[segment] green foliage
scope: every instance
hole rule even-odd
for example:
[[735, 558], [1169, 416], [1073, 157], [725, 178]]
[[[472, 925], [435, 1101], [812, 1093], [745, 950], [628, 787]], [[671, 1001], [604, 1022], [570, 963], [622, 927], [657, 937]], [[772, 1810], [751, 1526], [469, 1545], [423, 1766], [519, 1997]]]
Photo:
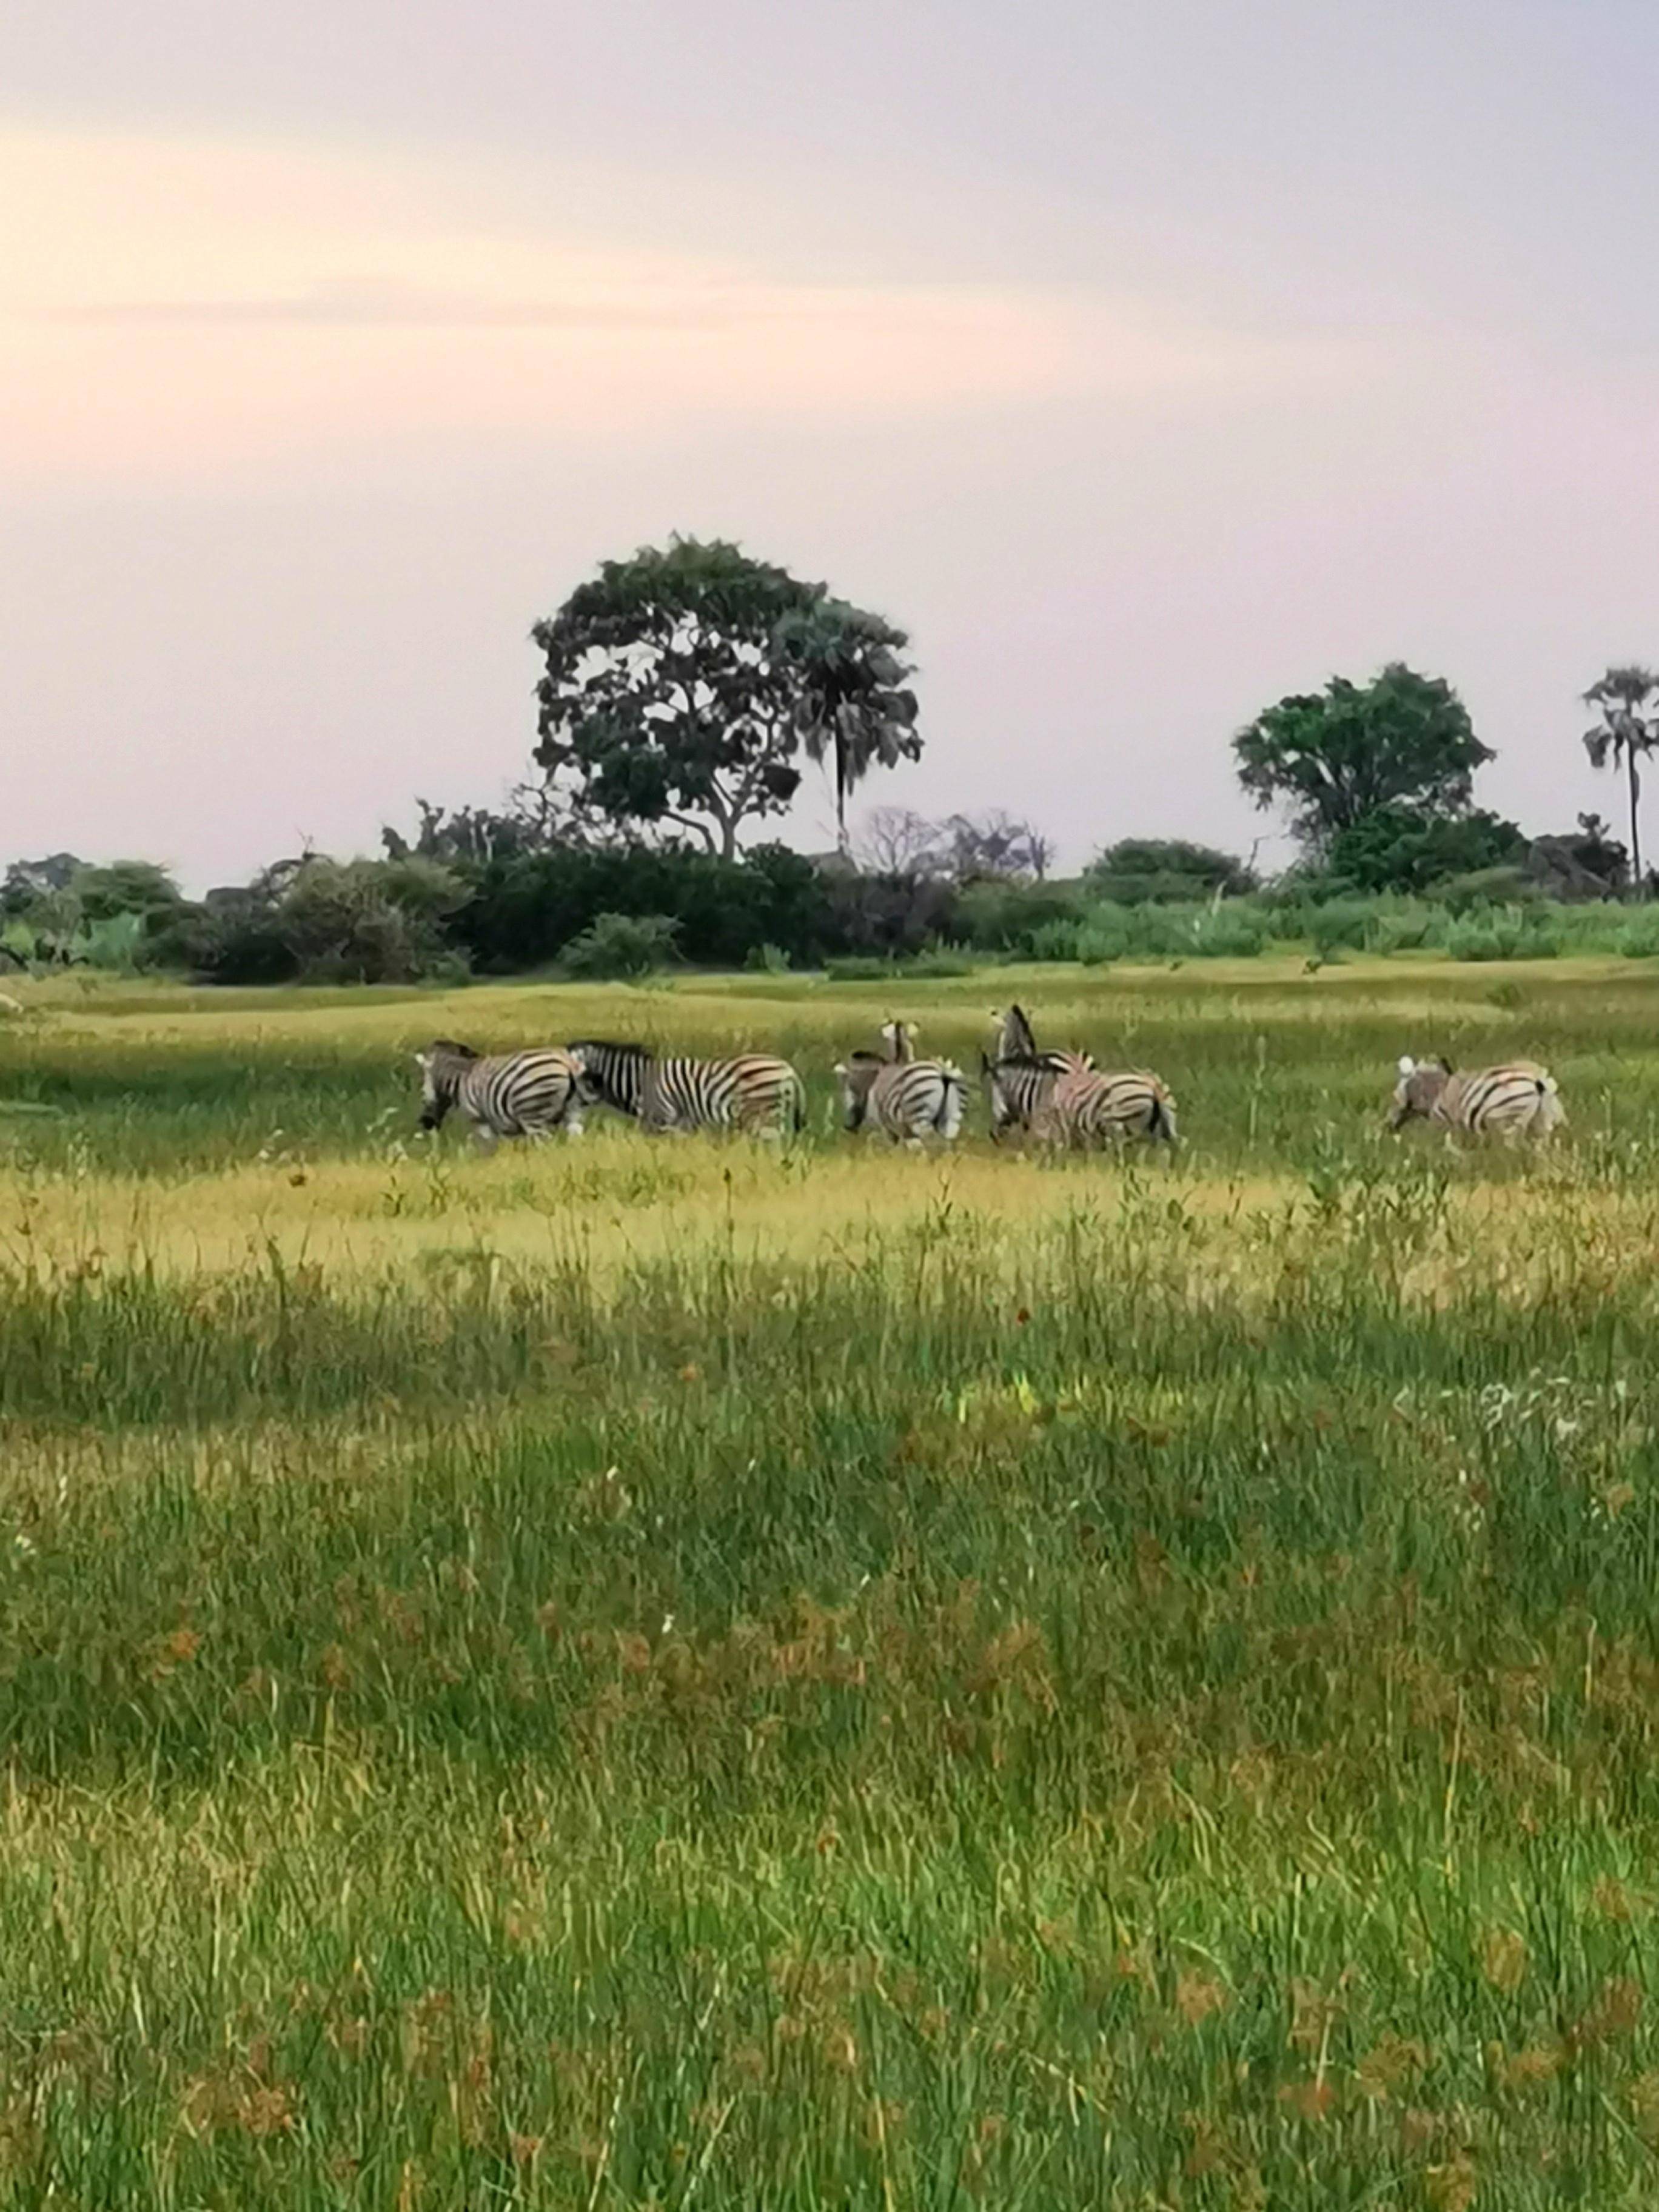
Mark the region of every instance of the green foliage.
[[1616, 949], [1627, 958], [1639, 959], [1659, 957], [1659, 906], [1649, 906], [1631, 919], [1619, 933]]
[[70, 884], [88, 923], [98, 923], [126, 915], [166, 921], [184, 904], [183, 895], [169, 870], [144, 860], [124, 860], [101, 866], [87, 866], [77, 870]]
[[230, 984], [267, 983], [295, 980], [324, 982], [408, 982], [425, 977], [453, 976], [466, 963], [443, 933], [443, 925], [459, 912], [470, 894], [460, 878], [430, 860], [337, 862], [324, 858], [310, 858], [268, 876], [236, 898], [191, 911], [157, 941], [157, 957], [178, 959], [209, 981]]
[[776, 945], [769, 942], [750, 947], [744, 963], [745, 969], [750, 972], [782, 975], [791, 972], [793, 965], [789, 952]]
[[1233, 740], [1239, 781], [1260, 805], [1285, 805], [1298, 836], [1320, 852], [1380, 808], [1401, 805], [1420, 814], [1460, 814], [1469, 805], [1474, 770], [1495, 756], [1475, 738], [1466, 708], [1449, 684], [1393, 662], [1366, 686], [1334, 677], [1321, 694], [1287, 696], [1267, 710]]
[[783, 950], [796, 965], [811, 965], [846, 936], [831, 916], [832, 897], [824, 878], [802, 856], [780, 845], [763, 845], [735, 862], [702, 853], [635, 847], [596, 850], [554, 848], [489, 864], [472, 876], [472, 896], [452, 925], [452, 934], [481, 969], [518, 972], [548, 963], [601, 913], [672, 916], [678, 925], [678, 950], [690, 963], [735, 969], [743, 966], [752, 946], [770, 943]]
[[672, 917], [661, 915], [629, 915], [608, 913], [601, 915], [563, 948], [558, 958], [561, 969], [572, 979], [598, 981], [636, 981], [666, 966], [674, 957], [678, 923]]
[[1443, 933], [1443, 947], [1453, 959], [1464, 962], [1489, 962], [1545, 959], [1556, 957], [1561, 948], [1560, 937], [1547, 915], [1513, 907], [1479, 912], [1451, 922]]
[[627, 561], [609, 562], [532, 633], [546, 664], [539, 685], [538, 763], [568, 796], [576, 820], [621, 829], [675, 827], [701, 836], [709, 851], [732, 859], [744, 824], [788, 808], [802, 781], [797, 757], [835, 755], [839, 797], [871, 766], [919, 755], [903, 632], [727, 544], [675, 538], [665, 549], [644, 547]]
[[1481, 810], [1451, 816], [1399, 802], [1376, 807], [1330, 838], [1324, 857], [1330, 876], [1363, 892], [1395, 891], [1422, 892], [1449, 878], [1463, 878], [1494, 869], [1516, 869], [1527, 851], [1526, 842], [1515, 824]]
[[1129, 906], [1149, 902], [1189, 902], [1216, 895], [1243, 896], [1255, 889], [1255, 878], [1238, 857], [1181, 840], [1127, 839], [1103, 850], [1084, 872], [1083, 884], [1094, 896]]

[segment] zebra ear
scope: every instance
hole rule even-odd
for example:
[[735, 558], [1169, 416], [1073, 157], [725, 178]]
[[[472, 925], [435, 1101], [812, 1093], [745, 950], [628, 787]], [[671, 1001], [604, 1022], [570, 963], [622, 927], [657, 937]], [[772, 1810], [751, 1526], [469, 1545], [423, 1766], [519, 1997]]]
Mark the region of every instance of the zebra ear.
[[426, 1052], [416, 1052], [411, 1055], [415, 1064], [424, 1072], [430, 1065], [430, 1054]]
[[1415, 1061], [1410, 1054], [1401, 1055], [1398, 1064], [1399, 1073], [1403, 1077], [1409, 1078], [1415, 1071]]
[[838, 1077], [846, 1077], [849, 1072], [847, 1062], [843, 1061], [836, 1063], [833, 1072]]

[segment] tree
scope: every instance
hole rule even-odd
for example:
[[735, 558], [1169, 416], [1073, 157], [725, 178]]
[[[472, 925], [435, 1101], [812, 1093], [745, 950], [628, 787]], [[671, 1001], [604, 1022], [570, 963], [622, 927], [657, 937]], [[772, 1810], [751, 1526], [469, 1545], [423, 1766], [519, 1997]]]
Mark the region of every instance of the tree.
[[1367, 686], [1333, 677], [1322, 694], [1286, 696], [1265, 712], [1233, 740], [1239, 780], [1261, 807], [1284, 803], [1291, 810], [1292, 828], [1306, 844], [1322, 854], [1334, 838], [1376, 808], [1398, 802], [1425, 814], [1461, 815], [1471, 804], [1473, 773], [1495, 755], [1475, 738], [1466, 708], [1443, 679], [1425, 678], [1398, 662], [1390, 664]]
[[1659, 694], [1659, 674], [1638, 664], [1613, 666], [1582, 696], [1583, 703], [1601, 709], [1601, 721], [1583, 733], [1583, 742], [1594, 768], [1625, 766], [1628, 787], [1632, 878], [1639, 896], [1643, 878], [1638, 820], [1640, 786], [1638, 762], [1659, 743], [1659, 721], [1644, 712]]
[[79, 899], [86, 919], [91, 922], [106, 921], [124, 914], [168, 917], [184, 904], [183, 894], [170, 871], [155, 863], [125, 859], [100, 866], [88, 866], [77, 871], [70, 885]]
[[865, 816], [850, 857], [866, 872], [892, 875], [927, 875], [939, 873], [945, 864], [939, 849], [940, 832], [939, 825], [910, 809], [896, 806], [872, 808]]
[[1376, 807], [1332, 839], [1326, 851], [1330, 875], [1345, 879], [1359, 890], [1421, 892], [1449, 878], [1519, 866], [1527, 854], [1527, 842], [1516, 824], [1482, 810], [1451, 817], [1396, 803]]
[[1085, 881], [1097, 896], [1125, 904], [1200, 900], [1222, 896], [1242, 896], [1256, 889], [1256, 878], [1244, 861], [1224, 852], [1176, 839], [1124, 839], [1103, 850], [1085, 871]]
[[908, 645], [908, 636], [878, 617], [826, 596], [783, 618], [775, 634], [775, 647], [797, 672], [800, 685], [794, 717], [808, 757], [818, 765], [833, 757], [838, 836], [846, 849], [846, 800], [850, 791], [875, 765], [892, 769], [902, 759], [918, 760], [922, 743], [915, 728], [918, 701], [906, 682], [915, 668], [901, 657]]
[[958, 814], [948, 817], [939, 829], [950, 872], [961, 881], [986, 878], [1029, 878], [1042, 881], [1054, 859], [1054, 842], [1031, 823], [997, 808], [977, 817]]
[[919, 753], [913, 696], [903, 689], [902, 632], [727, 543], [674, 538], [665, 550], [645, 547], [627, 561], [609, 562], [532, 634], [546, 662], [538, 686], [538, 763], [580, 816], [632, 831], [665, 825], [696, 835], [710, 852], [732, 858], [743, 824], [788, 808], [802, 781], [797, 757], [836, 757], [838, 801], [870, 766]]

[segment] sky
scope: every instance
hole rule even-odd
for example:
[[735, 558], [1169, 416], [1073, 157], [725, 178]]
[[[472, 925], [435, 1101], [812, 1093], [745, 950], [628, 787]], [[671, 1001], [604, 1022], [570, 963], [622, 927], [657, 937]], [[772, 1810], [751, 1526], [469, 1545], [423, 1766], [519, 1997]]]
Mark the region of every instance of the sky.
[[[811, 9], [767, 0], [287, 0], [280, 10], [186, 0], [9, 0], [0, 29], [0, 860], [56, 849], [168, 860], [197, 890], [301, 848], [368, 852], [415, 801], [493, 804], [528, 767], [537, 664], [526, 633], [603, 559], [675, 532], [728, 538], [905, 625], [919, 659], [923, 762], [865, 785], [866, 803], [1029, 814], [1074, 865], [1121, 836], [1164, 834], [1285, 854], [1231, 778], [1228, 739], [1271, 700], [1401, 658], [1457, 685], [1497, 759], [1477, 796], [1539, 831], [1621, 799], [1583, 760], [1577, 695], [1609, 662], [1659, 654], [1659, 9], [1640, 0], [853, 0]], [[832, 841], [830, 795], [814, 781], [785, 830], [809, 849]]]

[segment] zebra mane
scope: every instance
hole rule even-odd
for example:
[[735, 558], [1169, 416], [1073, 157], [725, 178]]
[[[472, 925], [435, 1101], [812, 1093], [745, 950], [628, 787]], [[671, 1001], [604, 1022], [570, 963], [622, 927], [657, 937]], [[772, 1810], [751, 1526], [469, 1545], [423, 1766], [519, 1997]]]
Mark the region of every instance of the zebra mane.
[[428, 1050], [433, 1056], [445, 1056], [470, 1061], [477, 1060], [480, 1056], [474, 1048], [456, 1040], [447, 1038], [440, 1038], [434, 1041]]
[[568, 1048], [574, 1052], [592, 1051], [640, 1060], [653, 1060], [657, 1056], [652, 1048], [635, 1042], [599, 1039], [582, 1039], [573, 1042]]

